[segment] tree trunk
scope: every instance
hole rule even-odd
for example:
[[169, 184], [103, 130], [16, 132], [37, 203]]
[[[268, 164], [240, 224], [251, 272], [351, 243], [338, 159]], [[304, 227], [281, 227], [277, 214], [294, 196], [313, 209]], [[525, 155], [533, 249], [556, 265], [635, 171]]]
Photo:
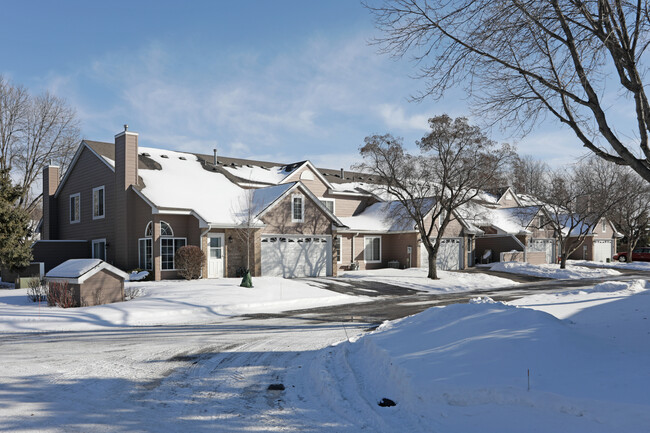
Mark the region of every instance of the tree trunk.
[[566, 268], [567, 254], [563, 252], [561, 255], [560, 268], [560, 269], [564, 269]]
[[627, 262], [633, 262], [633, 255], [632, 257], [634, 247], [633, 246], [632, 242], [628, 241], [627, 255], [626, 260], [627, 258]]
[[437, 274], [436, 262], [437, 254], [436, 255], [432, 254], [429, 254], [428, 259], [428, 263], [429, 269], [428, 274], [428, 278], [433, 279], [438, 279]]

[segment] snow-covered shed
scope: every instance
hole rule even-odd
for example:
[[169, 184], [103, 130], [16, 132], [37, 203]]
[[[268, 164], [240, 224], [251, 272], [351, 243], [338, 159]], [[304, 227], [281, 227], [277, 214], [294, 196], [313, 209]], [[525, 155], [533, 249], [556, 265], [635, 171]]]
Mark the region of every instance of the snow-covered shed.
[[53, 283], [65, 283], [72, 294], [73, 306], [90, 306], [124, 301], [124, 281], [128, 278], [128, 274], [100, 259], [70, 259], [49, 271], [45, 277], [51, 290]]

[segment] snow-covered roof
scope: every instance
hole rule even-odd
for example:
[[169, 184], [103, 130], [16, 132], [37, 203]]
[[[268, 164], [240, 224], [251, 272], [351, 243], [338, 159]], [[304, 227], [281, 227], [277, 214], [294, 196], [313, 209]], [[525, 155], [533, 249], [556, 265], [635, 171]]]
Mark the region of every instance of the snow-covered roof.
[[218, 172], [204, 169], [197, 157], [193, 154], [150, 148], [140, 147], [140, 152], [148, 154], [148, 158], [160, 164], [161, 170], [139, 168], [138, 173], [145, 185], [138, 191], [159, 208], [192, 210], [207, 223], [229, 225], [235, 223], [234, 213], [238, 212], [239, 203], [244, 203], [246, 190], [233, 183], [224, 175]]
[[266, 167], [251, 165], [226, 165], [222, 168], [229, 173], [241, 179], [253, 182], [257, 182], [271, 184], [280, 184], [285, 178], [296, 170], [299, 166], [282, 166]]
[[90, 277], [94, 275], [98, 272], [104, 269], [124, 279], [128, 279], [128, 274], [100, 259], [70, 259], [50, 270], [46, 275], [47, 279], [64, 279], [68, 280], [73, 284], [80, 284]]
[[464, 205], [458, 209], [458, 213], [466, 221], [477, 227], [494, 227], [499, 233], [508, 234], [514, 234], [529, 233], [528, 228], [532, 220], [539, 211], [541, 206], [532, 206], [505, 208], [492, 208], [473, 201]]
[[[393, 201], [389, 202], [381, 202], [370, 205], [359, 214], [351, 217], [340, 217], [342, 223], [349, 227], [350, 230], [366, 231], [389, 232], [410, 231], [415, 230], [415, 225], [412, 219], [407, 216], [405, 212], [404, 205], [398, 201]], [[432, 198], [423, 206], [429, 208], [425, 213], [431, 210], [435, 202]]]

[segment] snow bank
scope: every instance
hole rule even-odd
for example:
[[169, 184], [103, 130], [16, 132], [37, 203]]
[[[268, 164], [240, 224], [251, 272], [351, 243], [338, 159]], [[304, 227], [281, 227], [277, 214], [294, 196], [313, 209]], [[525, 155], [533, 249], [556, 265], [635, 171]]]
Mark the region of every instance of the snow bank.
[[427, 278], [428, 270], [423, 268], [398, 269], [388, 268], [383, 269], [358, 271], [348, 271], [339, 277], [346, 278], [363, 279], [367, 281], [373, 281], [396, 285], [416, 290], [432, 293], [452, 293], [491, 288], [512, 286], [518, 284], [509, 279], [498, 277], [492, 275], [445, 271], [438, 270], [438, 281]]
[[567, 262], [574, 265], [590, 267], [597, 268], [609, 268], [616, 269], [631, 270], [650, 271], [650, 262], [631, 262], [633, 263], [623, 262], [623, 263], [615, 261], [609, 263], [597, 262], [582, 260], [570, 260]]
[[0, 332], [58, 331], [63, 330], [83, 330], [122, 326], [147, 326], [210, 323], [238, 315], [256, 313], [275, 313], [289, 310], [367, 301], [366, 297], [358, 297], [336, 293], [309, 285], [301, 281], [270, 277], [257, 277], [253, 279], [254, 287], [250, 289], [239, 287], [240, 279], [216, 279], [187, 281], [125, 282], [126, 293], [136, 293], [136, 298], [126, 302], [89, 307], [63, 309], [30, 302], [27, 297], [27, 289], [15, 290], [0, 290]]
[[[630, 313], [635, 305], [643, 309], [646, 317], [650, 301], [644, 282], [598, 285], [587, 294], [573, 294], [574, 298], [556, 298], [557, 304], [572, 302], [589, 295], [617, 297], [619, 301], [604, 305], [593, 305], [589, 316], [573, 302], [574, 320], [561, 320], [545, 312], [482, 300], [474, 303], [432, 308], [418, 315], [384, 324], [374, 333], [323, 351], [311, 367], [313, 386], [331, 406], [338, 403], [341, 415], [353, 420], [355, 415], [373, 431], [520, 432], [578, 431], [583, 432], [644, 431], [650, 423], [650, 373], [647, 367], [650, 357], [650, 324], [639, 316], [634, 324], [642, 329], [631, 340], [623, 338], [629, 327], [620, 325], [616, 305]], [[611, 335], [582, 332], [597, 320], [601, 321], [598, 329], [609, 327]], [[383, 398], [390, 398], [398, 404], [394, 407], [382, 409], [376, 405]]]
[[560, 264], [555, 264], [533, 265], [528, 263], [516, 262], [497, 262], [491, 265], [491, 270], [495, 271], [513, 273], [556, 279], [572, 279], [595, 278], [606, 276], [620, 275], [620, 272], [610, 269], [593, 269], [577, 266], [567, 264], [566, 269], [560, 269]]

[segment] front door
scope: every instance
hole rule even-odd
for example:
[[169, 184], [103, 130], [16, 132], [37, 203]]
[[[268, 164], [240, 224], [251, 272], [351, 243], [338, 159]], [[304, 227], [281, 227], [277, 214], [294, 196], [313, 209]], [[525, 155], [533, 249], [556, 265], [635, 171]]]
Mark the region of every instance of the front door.
[[224, 234], [210, 234], [208, 238], [208, 247], [209, 251], [208, 258], [208, 278], [220, 278], [224, 276], [224, 253], [223, 249], [224, 243]]

